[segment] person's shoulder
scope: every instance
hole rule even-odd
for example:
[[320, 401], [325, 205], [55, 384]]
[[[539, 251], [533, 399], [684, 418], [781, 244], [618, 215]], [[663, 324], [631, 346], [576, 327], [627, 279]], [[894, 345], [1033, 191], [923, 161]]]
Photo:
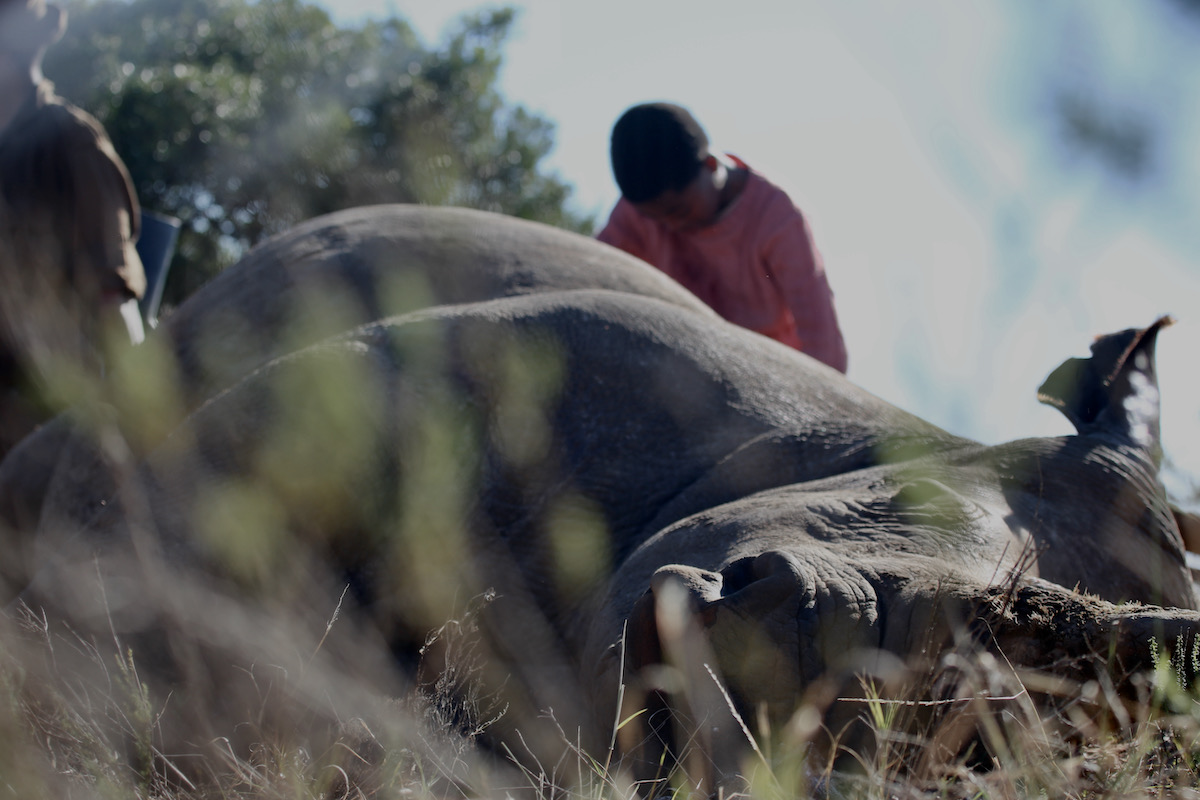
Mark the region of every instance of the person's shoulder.
[[784, 203], [791, 206], [795, 205], [787, 192], [762, 172], [746, 164], [739, 159], [735, 163], [746, 171], [747, 177], [744, 192], [761, 203], [777, 204]]
[[107, 138], [102, 124], [92, 114], [58, 94], [53, 83], [49, 81], [43, 81], [37, 88], [39, 110], [46, 119], [55, 121], [65, 129], [76, 131], [100, 138]]
[[738, 159], [734, 163], [746, 170], [746, 182], [741, 194], [741, 204], [744, 212], [764, 227], [773, 228], [803, 219], [801, 211], [787, 192], [762, 173]]
[[24, 147], [35, 145], [38, 149], [47, 148], [62, 149], [73, 155], [76, 149], [99, 145], [107, 138], [98, 121], [91, 115], [54, 93], [52, 86], [38, 86], [35, 103], [11, 127], [6, 138], [15, 144], [20, 144]]
[[107, 141], [108, 137], [99, 121], [91, 114], [79, 107], [60, 97], [55, 96], [55, 102], [47, 105], [46, 110], [54, 115], [64, 134], [73, 138], [99, 143]]

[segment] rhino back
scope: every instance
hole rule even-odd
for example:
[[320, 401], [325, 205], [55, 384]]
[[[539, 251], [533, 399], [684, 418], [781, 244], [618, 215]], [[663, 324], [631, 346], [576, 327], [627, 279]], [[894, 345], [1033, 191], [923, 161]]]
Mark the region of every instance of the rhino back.
[[[197, 407], [271, 361], [372, 321], [428, 308], [501, 298], [591, 288], [656, 298], [713, 321], [719, 319], [709, 308], [661, 272], [621, 251], [588, 238], [537, 223], [474, 210], [403, 205], [384, 205], [350, 209], [315, 218], [263, 242], [168, 314], [134, 361], [130, 385], [144, 381], [159, 388], [124, 410], [118, 423], [136, 458], [149, 452]], [[13, 521], [12, 529], [33, 533], [56, 463], [84, 459], [77, 451], [91, 452], [93, 443], [57, 434], [65, 422], [38, 430], [0, 472], [0, 512]], [[85, 519], [89, 504], [73, 489], [66, 516]], [[28, 491], [26, 475], [36, 476], [35, 491]]]
[[403, 205], [384, 205], [351, 209], [316, 218], [264, 242], [199, 290], [166, 319], [163, 330], [179, 364], [189, 408], [271, 359], [367, 322], [424, 308], [535, 293], [594, 288], [655, 297], [709, 317], [716, 316], [705, 305], [665, 275], [615, 248], [542, 224], [472, 210]]

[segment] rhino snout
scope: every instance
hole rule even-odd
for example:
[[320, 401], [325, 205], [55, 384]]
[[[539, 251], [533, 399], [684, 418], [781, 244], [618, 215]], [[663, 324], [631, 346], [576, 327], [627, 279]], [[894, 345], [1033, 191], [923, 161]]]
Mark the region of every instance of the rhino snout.
[[832, 670], [846, 669], [853, 654], [876, 649], [879, 644], [875, 590], [861, 574], [824, 559], [802, 558], [787, 551], [769, 551], [734, 561], [717, 572], [684, 565], [667, 565], [655, 571], [650, 588], [636, 604], [629, 621], [626, 666], [630, 674], [672, 661], [673, 642], [682, 641], [690, 651], [699, 646], [686, 637], [701, 638], [713, 669], [726, 680], [730, 694], [749, 708], [762, 704], [786, 714], [811, 682]]

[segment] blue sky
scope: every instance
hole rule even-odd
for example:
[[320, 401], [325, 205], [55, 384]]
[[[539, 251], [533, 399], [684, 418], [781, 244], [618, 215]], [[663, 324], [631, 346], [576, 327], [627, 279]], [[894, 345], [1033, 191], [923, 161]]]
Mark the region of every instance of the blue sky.
[[[1182, 19], [1168, 1], [1076, 0], [1057, 3], [909, 0], [904, 3], [741, 0], [737, 3], [612, 0], [605, 4], [526, 0], [507, 48], [500, 87], [509, 101], [527, 106], [557, 123], [556, 148], [548, 164], [576, 188], [577, 209], [603, 216], [617, 197], [606, 159], [607, 132], [620, 111], [638, 101], [667, 98], [690, 107], [718, 147], [735, 153], [789, 191], [810, 219], [834, 288], [856, 383], [952, 431], [988, 442], [1070, 432], [1067, 421], [1035, 401], [1036, 387], [1063, 358], [1085, 355], [1093, 335], [1147, 324], [1164, 312], [1180, 319], [1160, 340], [1160, 369], [1167, 454], [1191, 475], [1200, 476], [1200, 394], [1194, 352], [1200, 340], [1200, 246], [1196, 98], [1200, 93], [1200, 21]], [[1146, 180], [1132, 184], [1053, 144], [1046, 106], [1054, 86], [1079, 86], [1114, 107], [1150, 116], [1163, 132], [1159, 160]], [[344, 23], [394, 13], [410, 21], [427, 43], [437, 43], [461, 13], [493, 5], [465, 0], [330, 0], [331, 14]]]

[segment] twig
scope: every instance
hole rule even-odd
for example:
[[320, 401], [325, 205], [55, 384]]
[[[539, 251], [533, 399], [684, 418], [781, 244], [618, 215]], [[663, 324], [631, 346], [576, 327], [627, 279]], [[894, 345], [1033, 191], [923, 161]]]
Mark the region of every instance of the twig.
[[341, 607], [346, 594], [350, 587], [348, 583], [343, 589], [332, 615], [327, 624], [322, 636], [305, 666], [304, 672], [306, 672], [308, 667], [310, 666], [320, 650], [339, 616]]
[[737, 723], [754, 752], [758, 755], [764, 766], [769, 766], [767, 761], [748, 727], [735, 707], [731, 698], [723, 684], [709, 664], [705, 663], [701, 666], [706, 670], [721, 694], [730, 712]]
[[1023, 689], [1014, 695], [1002, 696], [994, 696], [984, 693], [969, 697], [938, 700], [904, 700], [896, 699], [839, 697], [836, 702], [868, 704], [877, 704], [913, 707], [937, 707], [958, 704], [965, 704], [980, 700], [1003, 702], [1019, 700], [1029, 694]]

